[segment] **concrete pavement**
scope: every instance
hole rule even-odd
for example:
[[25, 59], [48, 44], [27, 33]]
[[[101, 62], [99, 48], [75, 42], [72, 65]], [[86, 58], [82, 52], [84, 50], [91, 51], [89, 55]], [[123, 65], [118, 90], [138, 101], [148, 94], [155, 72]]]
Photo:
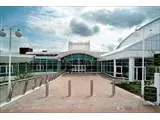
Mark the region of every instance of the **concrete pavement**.
[[[109, 96], [111, 95], [112, 90], [112, 86], [111, 81], [106, 78], [102, 77], [97, 74], [88, 74], [82, 73], [80, 74], [66, 74], [49, 83], [49, 95], [46, 99], [45, 96], [45, 86], [44, 86], [25, 96], [1, 108], [1, 112], [160, 112], [160, 107], [153, 106], [142, 100], [140, 97], [133, 94], [118, 87], [116, 87], [116, 95], [110, 98]], [[89, 97], [90, 93], [90, 80], [94, 80], [94, 93], [92, 97]], [[68, 80], [71, 80], [71, 97], [67, 97], [68, 93]]]

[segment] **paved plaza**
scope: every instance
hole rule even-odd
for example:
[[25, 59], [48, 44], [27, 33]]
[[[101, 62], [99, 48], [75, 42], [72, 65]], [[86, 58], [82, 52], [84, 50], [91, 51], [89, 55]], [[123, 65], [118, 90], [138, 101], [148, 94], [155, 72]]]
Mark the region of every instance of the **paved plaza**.
[[[105, 112], [156, 112], [160, 112], [160, 107], [154, 106], [153, 106], [147, 102], [143, 101], [140, 97], [133, 94], [118, 87], [115, 88], [115, 95], [112, 97], [109, 96], [112, 94], [112, 86], [111, 82], [113, 82], [108, 78], [102, 77], [98, 74], [87, 74], [83, 73], [77, 74], [79, 73], [75, 74], [65, 74], [57, 79], [50, 82], [49, 85], [49, 96], [45, 98], [45, 86], [42, 87], [30, 93], [15, 101], [14, 101], [7, 105], [1, 108], [1, 112], [57, 112]], [[67, 97], [68, 93], [68, 81], [71, 80], [71, 97]], [[92, 97], [88, 96], [90, 95], [90, 80], [93, 80], [93, 95]]]

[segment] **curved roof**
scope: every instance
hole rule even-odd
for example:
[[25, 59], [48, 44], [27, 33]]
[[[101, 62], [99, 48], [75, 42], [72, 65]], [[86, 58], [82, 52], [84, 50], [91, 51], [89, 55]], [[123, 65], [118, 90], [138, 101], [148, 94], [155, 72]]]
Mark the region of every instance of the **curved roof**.
[[[136, 30], [137, 31], [138, 31], [147, 26], [150, 24], [151, 24], [156, 21], [160, 20], [160, 18], [158, 18], [144, 25]], [[124, 44], [124, 40], [125, 41], [130, 37], [132, 36], [134, 32], [129, 35], [122, 41], [120, 43], [116, 48], [117, 50], [122, 44], [123, 42]]]
[[[135, 57], [141, 57], [142, 55], [142, 41], [135, 41], [135, 42], [119, 48], [120, 49], [117, 49], [109, 53], [107, 53], [100, 56], [102, 57], [98, 60], [103, 60], [118, 59], [122, 58]], [[155, 35], [151, 37], [145, 39], [145, 45], [144, 43], [145, 52], [145, 56], [148, 57], [153, 56], [152, 50], [153, 51], [159, 53], [160, 51], [160, 34], [156, 34], [158, 35]]]
[[97, 58], [101, 57], [95, 54], [90, 52], [90, 51], [76, 50], [71, 50], [73, 51], [69, 51], [63, 52], [57, 55], [55, 58], [60, 59], [66, 56], [73, 54], [86, 54], [92, 56], [96, 58]]

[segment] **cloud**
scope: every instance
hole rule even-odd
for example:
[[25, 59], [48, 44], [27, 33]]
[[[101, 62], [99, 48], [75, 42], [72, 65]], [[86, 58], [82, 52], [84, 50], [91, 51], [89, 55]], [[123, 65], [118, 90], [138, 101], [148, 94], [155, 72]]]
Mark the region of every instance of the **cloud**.
[[34, 11], [33, 11], [27, 16], [26, 21], [26, 27], [27, 27], [29, 31], [34, 31], [35, 34], [43, 35], [53, 37], [51, 36], [57, 35], [57, 36], [65, 33], [67, 29], [68, 21], [68, 13], [64, 11], [63, 11], [57, 7], [58, 8], [46, 7], [40, 7], [40, 8]]
[[81, 15], [84, 19], [95, 22], [105, 25], [110, 25], [114, 27], [121, 28], [130, 28], [134, 26], [142, 23], [146, 18], [143, 14], [135, 12], [134, 12], [130, 9], [122, 9], [119, 8], [115, 9], [111, 11], [104, 9], [102, 9], [94, 11], [90, 11], [86, 12]]
[[142, 7], [136, 7], [132, 9], [136, 12], [138, 12], [144, 15], [149, 19], [155, 19], [159, 17], [160, 17], [160, 6], [146, 6]]
[[[99, 51], [102, 44], [118, 44], [118, 38], [124, 38], [130, 34], [135, 28], [133, 27], [140, 24], [144, 24], [150, 21], [157, 16], [159, 12], [157, 8], [158, 7], [115, 7], [111, 9], [108, 7], [94, 7], [96, 8], [90, 7], [38, 7], [38, 9], [33, 11], [28, 14], [25, 24], [29, 34], [34, 34], [33, 38], [28, 35], [29, 43], [37, 49], [37, 50], [42, 48], [45, 49], [47, 48], [52, 51], [57, 50], [67, 50], [67, 47], [61, 47], [63, 46], [67, 46], [67, 40], [71, 40], [75, 41], [80, 40], [91, 40], [92, 45], [91, 46], [91, 50], [95, 49]], [[108, 47], [106, 45], [105, 49], [108, 51]], [[32, 44], [34, 40], [35, 44]]]
[[[19, 48], [22, 47], [31, 47], [31, 46], [30, 42], [28, 38], [23, 36], [19, 38], [14, 36], [12, 36], [12, 46], [11, 47], [13, 52], [18, 51], [19, 51]], [[9, 49], [9, 40], [8, 36], [2, 39], [2, 41], [4, 43], [0, 43], [2, 44], [1, 46], [3, 51], [8, 51]]]
[[98, 26], [96, 25], [92, 27], [89, 27], [86, 23], [77, 21], [76, 19], [72, 19], [70, 22], [70, 25], [69, 25], [71, 29], [72, 33], [77, 34], [81, 36], [91, 36], [99, 32], [100, 30]]
[[32, 44], [32, 48], [34, 48], [34, 51], [42, 51], [43, 50], [60, 52], [61, 50], [61, 52], [65, 50], [63, 49], [67, 49], [67, 45], [66, 42], [58, 40], [56, 41], [46, 41], [48, 42], [44, 41], [38, 41], [40, 42], [36, 41], [38, 42]]
[[26, 25], [30, 31], [35, 31], [41, 34], [44, 34], [48, 36], [52, 36], [55, 35], [60, 36], [66, 38], [69, 36], [70, 38], [72, 32], [70, 31], [69, 24], [73, 17], [78, 17], [80, 13], [80, 11], [84, 9], [84, 7], [41, 7], [35, 11], [31, 12], [28, 16], [26, 20]]
[[112, 51], [116, 49], [116, 45], [114, 44], [103, 44], [102, 47], [103, 51], [108, 52]]

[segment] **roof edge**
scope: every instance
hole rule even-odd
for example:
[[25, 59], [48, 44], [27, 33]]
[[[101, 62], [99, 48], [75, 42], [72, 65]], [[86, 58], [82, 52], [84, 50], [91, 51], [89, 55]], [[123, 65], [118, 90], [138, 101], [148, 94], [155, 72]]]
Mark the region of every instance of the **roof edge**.
[[[135, 31], [137, 31], [152, 23], [158, 20], [160, 20], [160, 17], [144, 25], [138, 29]], [[117, 50], [118, 48], [125, 40], [131, 36], [134, 32], [133, 32], [129, 35], [122, 41], [120, 43], [116, 48]]]

